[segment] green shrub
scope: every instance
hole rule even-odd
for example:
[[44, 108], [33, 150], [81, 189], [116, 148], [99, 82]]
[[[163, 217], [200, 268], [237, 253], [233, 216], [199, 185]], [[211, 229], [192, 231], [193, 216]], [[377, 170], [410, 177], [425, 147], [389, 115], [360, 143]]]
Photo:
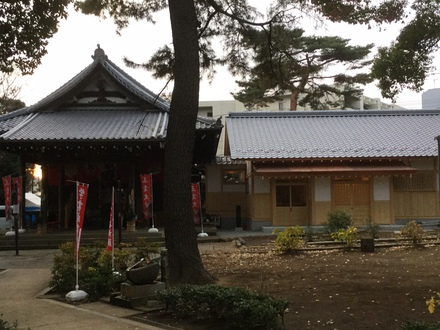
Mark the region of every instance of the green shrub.
[[277, 234], [277, 237], [274, 243], [275, 247], [275, 251], [279, 253], [290, 253], [294, 251], [299, 247], [304, 244], [304, 240], [305, 230], [298, 226], [293, 227], [286, 227], [284, 231], [277, 229], [273, 230], [273, 234]]
[[366, 225], [366, 230], [370, 235], [373, 239], [378, 237], [378, 234], [380, 230], [380, 225], [375, 223], [370, 219], [368, 219]]
[[[79, 268], [78, 275], [80, 288], [88, 293], [90, 299], [95, 300], [110, 293], [119, 289], [119, 286], [125, 279], [121, 273], [114, 273], [111, 264], [111, 254], [105, 248], [105, 244], [97, 241], [94, 246], [80, 247], [79, 258]], [[60, 249], [63, 254], [54, 256], [54, 265], [51, 272], [52, 274], [50, 284], [56, 291], [63, 292], [69, 292], [75, 288], [76, 280], [76, 262], [74, 258], [74, 243], [71, 242], [60, 245]], [[115, 250], [115, 262], [117, 259]]]
[[325, 230], [330, 234], [336, 232], [340, 229], [346, 229], [353, 224], [353, 222], [352, 217], [345, 211], [341, 210], [337, 210], [333, 212], [329, 212], [327, 215], [327, 222], [324, 223]]
[[140, 237], [134, 245], [135, 249], [136, 247], [135, 258], [137, 260], [139, 260], [143, 258], [146, 260], [150, 260], [151, 259], [156, 255], [160, 253], [160, 249], [162, 248], [163, 244], [159, 243], [152, 243], [147, 241], [145, 237]]
[[[18, 322], [16, 319], [13, 324], [10, 324], [9, 322], [2, 319], [3, 314], [0, 314], [0, 330], [20, 330], [23, 328], [19, 328], [18, 326]], [[29, 326], [27, 329], [28, 330], [30, 330]]]
[[426, 301], [426, 306], [427, 304], [428, 309], [431, 314], [434, 313], [436, 306], [440, 305], [440, 292], [436, 292], [436, 295], [431, 297], [430, 299]]
[[[155, 251], [159, 251], [159, 246], [156, 244], [152, 244], [150, 249], [145, 241], [139, 240], [138, 244], [139, 248], [130, 249], [130, 245], [126, 245], [126, 249], [120, 248], [114, 250], [114, 269], [112, 269], [112, 257], [111, 252], [107, 251], [105, 242], [95, 242], [93, 246], [81, 246], [79, 254], [79, 268], [78, 275], [80, 288], [88, 293], [90, 299], [95, 300], [107, 295], [120, 289], [120, 284], [126, 280], [125, 275], [125, 269], [131, 264], [140, 259], [139, 256], [144, 258], [148, 252], [150, 255]], [[66, 293], [74, 289], [76, 284], [76, 262], [74, 258], [74, 243], [70, 242], [60, 245], [61, 255], [54, 255], [54, 264], [51, 271], [52, 276], [50, 283], [54, 290], [59, 292]]]
[[312, 226], [308, 225], [306, 228], [305, 232], [305, 236], [307, 240], [308, 242], [309, 240], [309, 242], [313, 240], [314, 231], [313, 230]]
[[405, 321], [401, 326], [401, 330], [440, 330], [440, 323], [438, 322], [434, 323], [430, 323], [413, 321]]
[[425, 231], [421, 226], [421, 224], [417, 224], [417, 222], [415, 221], [411, 221], [407, 223], [407, 225], [403, 227], [400, 233], [400, 235], [406, 237], [411, 238], [414, 246], [419, 245], [422, 241], [424, 234], [425, 236]]
[[336, 241], [346, 242], [347, 247], [352, 248], [354, 245], [358, 239], [358, 235], [357, 228], [352, 226], [351, 226], [345, 229], [339, 229], [338, 231], [331, 234], [332, 239]]
[[228, 329], [283, 329], [283, 316], [288, 306], [288, 302], [284, 300], [274, 298], [268, 295], [259, 294], [242, 288], [208, 285], [199, 286], [195, 285], [181, 285], [176, 287], [158, 292], [157, 299], [166, 305], [167, 311], [180, 318], [191, 318], [201, 320], [205, 320], [209, 319], [216, 320], [224, 320]]

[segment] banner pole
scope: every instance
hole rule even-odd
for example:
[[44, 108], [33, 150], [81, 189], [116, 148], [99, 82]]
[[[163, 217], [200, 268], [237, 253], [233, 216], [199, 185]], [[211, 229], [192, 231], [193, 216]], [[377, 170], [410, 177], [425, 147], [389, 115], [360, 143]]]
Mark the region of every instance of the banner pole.
[[152, 172], [150, 172], [150, 185], [151, 203], [151, 209], [152, 227], [147, 231], [150, 233], [156, 233], [159, 231], [157, 230], [159, 229], [155, 228], [154, 221], [154, 202], [153, 185], [153, 181]]
[[203, 221], [202, 206], [201, 199], [201, 195], [200, 182], [198, 182], [197, 185], [198, 185], [199, 199], [199, 209], [200, 219], [201, 229], [201, 233], [198, 234], [198, 237], [206, 237], [210, 236], [208, 234], [204, 232]]
[[[79, 290], [79, 253], [80, 231], [82, 228], [83, 212], [85, 209], [87, 197], [88, 184], [87, 184], [87, 189], [83, 189], [79, 190], [79, 183], [80, 182], [76, 181], [76, 228], [74, 254], [76, 261], [76, 281], [75, 290], [68, 292], [65, 297], [69, 301], [78, 301], [86, 299], [88, 296], [88, 294], [82, 290]], [[86, 186], [83, 182], [82, 185]]]
[[152, 173], [150, 173], [150, 176], [151, 180], [150, 178], [151, 188], [151, 206], [152, 214], [151, 212], [152, 216], [152, 228], [155, 228], [154, 221], [154, 201], [153, 186], [153, 182]]
[[79, 232], [79, 221], [78, 216], [79, 212], [78, 207], [78, 181], [76, 181], [76, 243], [75, 247], [76, 263], [76, 284], [75, 289], [78, 290], [79, 288], [79, 272], [78, 270], [79, 266], [79, 248], [78, 244], [79, 244], [78, 240]]
[[114, 219], [114, 186], [112, 186], [112, 270], [113, 272], [115, 268], [114, 267], [114, 222], [115, 224]]

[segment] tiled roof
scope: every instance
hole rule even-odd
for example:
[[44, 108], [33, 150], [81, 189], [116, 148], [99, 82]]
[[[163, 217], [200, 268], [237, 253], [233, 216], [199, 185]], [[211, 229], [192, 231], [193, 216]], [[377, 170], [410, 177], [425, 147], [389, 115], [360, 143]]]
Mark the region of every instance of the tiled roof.
[[317, 111], [295, 112], [253, 112], [231, 113], [226, 119], [226, 123], [232, 159], [287, 159], [364, 158], [437, 156], [438, 152], [436, 137], [440, 135], [440, 110], [400, 110], [398, 111]]
[[34, 104], [25, 108], [0, 116], [0, 120], [19, 115], [23, 115], [42, 110], [57, 100], [64, 97], [67, 93], [75, 88], [88, 78], [88, 77], [93, 71], [99, 67], [101, 67], [124, 87], [143, 100], [152, 105], [151, 109], [160, 109], [165, 111], [169, 111], [169, 103], [159, 97], [154, 93], [142, 85], [107, 58], [108, 57], [104, 55], [95, 58], [94, 61], [80, 72], [73, 78], [46, 97]]
[[196, 128], [198, 130], [204, 130], [222, 127], [221, 118], [205, 117], [199, 116], [197, 117]]
[[[6, 141], [46, 141], [55, 140], [59, 141], [68, 140], [158, 140], [166, 138], [169, 116], [168, 112], [158, 111], [150, 111], [146, 112], [133, 108], [134, 109], [102, 108], [75, 109], [74, 107], [55, 112], [46, 112], [31, 114], [19, 118], [23, 119], [21, 123], [0, 137]], [[218, 120], [206, 118], [200, 118], [196, 124], [196, 130], [203, 130], [215, 128], [218, 129]]]
[[[10, 116], [8, 116], [10, 117], [3, 120], [0, 120], [0, 134], [1, 134], [8, 131], [14, 127], [15, 127], [29, 116], [25, 114], [22, 115]], [[0, 117], [1, 119], [1, 115]]]
[[234, 160], [229, 156], [216, 156], [214, 160], [213, 159], [213, 164], [218, 165], [244, 165], [247, 163], [243, 160]]
[[146, 101], [156, 106], [160, 109], [168, 111], [169, 109], [169, 103], [164, 100], [138, 82], [136, 80], [121, 69], [111, 61], [106, 59], [102, 63], [109, 73], [115, 77], [119, 82], [132, 92], [140, 97]]
[[168, 113], [159, 111], [151, 112], [146, 112], [133, 109], [93, 109], [81, 110], [69, 109], [55, 112], [30, 114], [17, 126], [1, 136], [6, 141], [45, 141], [56, 140], [60, 141], [67, 140], [120, 140], [163, 139], [166, 135], [166, 131], [168, 120]]
[[[164, 139], [166, 135], [169, 116], [169, 103], [162, 99], [138, 82], [108, 59], [103, 50], [99, 48], [95, 52], [94, 61], [69, 81], [52, 93], [35, 104], [0, 116], [0, 141], [91, 140], [132, 140], [147, 139], [151, 140]], [[108, 106], [74, 105], [66, 105], [66, 100], [74, 96], [76, 92], [82, 88], [97, 70], [109, 74], [125, 93], [140, 102], [131, 105], [123, 104], [113, 104]], [[221, 130], [222, 125], [219, 120], [211, 118], [197, 117], [196, 130], [208, 130], [212, 129]]]

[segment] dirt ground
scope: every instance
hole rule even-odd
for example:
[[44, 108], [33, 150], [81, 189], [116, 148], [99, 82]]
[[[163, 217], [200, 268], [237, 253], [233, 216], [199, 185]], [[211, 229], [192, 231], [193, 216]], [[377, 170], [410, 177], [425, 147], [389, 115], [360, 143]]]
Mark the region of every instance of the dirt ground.
[[[440, 307], [434, 314], [430, 314], [425, 303], [440, 287], [440, 247], [433, 244], [421, 248], [407, 247], [376, 248], [374, 253], [363, 253], [358, 250], [347, 251], [341, 250], [328, 250], [298, 253], [291, 255], [276, 255], [272, 251], [274, 236], [264, 238], [246, 238], [245, 246], [229, 251], [213, 251], [203, 255], [205, 267], [218, 278], [220, 284], [247, 288], [289, 300], [290, 305], [284, 321], [286, 329], [335, 329], [339, 330], [398, 329], [404, 320], [433, 322], [440, 321]], [[214, 330], [212, 326], [193, 326], [187, 329], [209, 329]], [[230, 241], [222, 244], [232, 244]]]

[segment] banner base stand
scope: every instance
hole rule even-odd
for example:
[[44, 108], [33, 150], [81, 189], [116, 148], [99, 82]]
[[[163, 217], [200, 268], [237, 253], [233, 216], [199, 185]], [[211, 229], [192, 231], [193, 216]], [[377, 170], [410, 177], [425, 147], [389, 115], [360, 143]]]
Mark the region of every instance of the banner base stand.
[[200, 233], [196, 236], [200, 237], [204, 238], [202, 237], [207, 237], [210, 235], [206, 234], [208, 233], [202, 232]]
[[[5, 234], [5, 236], [15, 236], [15, 231], [13, 230], [8, 230]], [[24, 233], [27, 231], [24, 229], [18, 229], [18, 233]]]
[[149, 229], [148, 228], [148, 233], [158, 233], [159, 231], [157, 228], [153, 227]]
[[65, 298], [70, 302], [74, 302], [84, 300], [88, 297], [88, 295], [85, 291], [76, 289], [77, 290], [70, 291], [70, 292], [66, 294]]

